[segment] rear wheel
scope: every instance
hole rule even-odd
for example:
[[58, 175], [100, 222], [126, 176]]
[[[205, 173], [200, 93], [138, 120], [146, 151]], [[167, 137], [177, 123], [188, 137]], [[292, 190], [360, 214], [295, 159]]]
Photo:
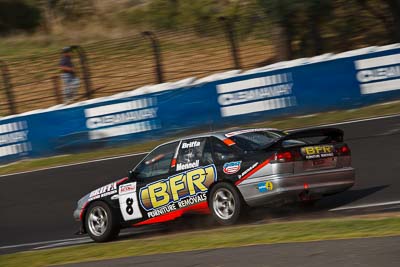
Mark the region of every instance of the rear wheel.
[[215, 185], [212, 189], [209, 196], [209, 204], [212, 214], [214, 218], [219, 224], [224, 225], [231, 225], [237, 222], [243, 209], [243, 202], [239, 193], [236, 188], [232, 185], [228, 183], [223, 182]]
[[87, 232], [92, 239], [97, 242], [104, 242], [112, 240], [116, 238], [120, 230], [120, 226], [116, 215], [106, 203], [102, 202], [95, 202], [89, 206], [89, 207], [85, 217], [85, 224]]

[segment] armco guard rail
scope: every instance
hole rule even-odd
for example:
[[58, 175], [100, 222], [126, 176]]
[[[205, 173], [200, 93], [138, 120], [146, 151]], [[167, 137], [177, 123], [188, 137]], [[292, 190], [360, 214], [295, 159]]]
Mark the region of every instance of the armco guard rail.
[[366, 48], [335, 55], [329, 54], [311, 58], [278, 63], [246, 72], [232, 71], [211, 76], [197, 80], [190, 78], [176, 82], [142, 87], [138, 89], [104, 98], [92, 99], [66, 106], [60, 105], [44, 110], [39, 110], [2, 118], [0, 125], [0, 161], [5, 162], [28, 157], [41, 157], [118, 144], [171, 135], [179, 131], [203, 128], [210, 129], [241, 123], [261, 121], [274, 117], [318, 112], [328, 110], [353, 108], [369, 104], [400, 98], [400, 43], [388, 46]]

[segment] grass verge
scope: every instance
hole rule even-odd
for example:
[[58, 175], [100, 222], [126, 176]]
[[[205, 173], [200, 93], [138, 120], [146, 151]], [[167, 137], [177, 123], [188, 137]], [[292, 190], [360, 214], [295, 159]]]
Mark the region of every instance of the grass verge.
[[169, 235], [149, 238], [137, 239], [101, 244], [89, 244], [63, 248], [18, 253], [0, 256], [0, 262], [2, 267], [32, 266], [31, 267], [99, 260], [131, 256], [155, 254], [194, 250], [244, 246], [260, 244], [266, 244], [296, 242], [357, 238], [391, 236], [400, 235], [400, 217], [361, 218], [329, 219], [314, 221], [303, 221], [229, 227], [210, 230]]
[[[248, 125], [240, 125], [243, 127], [273, 127], [281, 129], [288, 129], [311, 126], [330, 123], [341, 122], [354, 119], [367, 118], [386, 115], [396, 114], [400, 114], [400, 101], [385, 103], [352, 110], [344, 110], [321, 113], [306, 116], [286, 118]], [[177, 137], [173, 137], [149, 142], [121, 147], [101, 149], [90, 152], [52, 157], [28, 160], [24, 160], [11, 164], [0, 166], [0, 174], [8, 174], [18, 172], [35, 170], [43, 168], [75, 163], [108, 157], [149, 151], [157, 145], [162, 143], [170, 139], [174, 139]]]

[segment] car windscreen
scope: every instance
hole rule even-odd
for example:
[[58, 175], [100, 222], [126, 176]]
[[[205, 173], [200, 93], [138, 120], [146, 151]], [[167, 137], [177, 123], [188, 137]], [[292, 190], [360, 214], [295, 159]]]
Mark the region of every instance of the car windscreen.
[[230, 137], [230, 139], [234, 141], [239, 148], [246, 151], [254, 151], [261, 150], [265, 148], [276, 140], [285, 135], [283, 132], [277, 131], [256, 131], [254, 132], [249, 132], [243, 133]]

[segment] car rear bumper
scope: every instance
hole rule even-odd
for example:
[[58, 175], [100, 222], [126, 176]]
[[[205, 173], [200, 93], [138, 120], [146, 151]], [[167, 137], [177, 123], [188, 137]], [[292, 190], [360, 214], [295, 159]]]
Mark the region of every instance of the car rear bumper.
[[344, 191], [352, 186], [355, 181], [355, 168], [347, 167], [339, 169], [322, 170], [297, 174], [277, 175], [265, 177], [259, 177], [245, 180], [237, 186], [248, 206], [257, 206], [277, 203], [289, 201], [297, 201], [302, 200], [305, 195], [310, 198], [319, 198], [323, 196], [338, 193]]

